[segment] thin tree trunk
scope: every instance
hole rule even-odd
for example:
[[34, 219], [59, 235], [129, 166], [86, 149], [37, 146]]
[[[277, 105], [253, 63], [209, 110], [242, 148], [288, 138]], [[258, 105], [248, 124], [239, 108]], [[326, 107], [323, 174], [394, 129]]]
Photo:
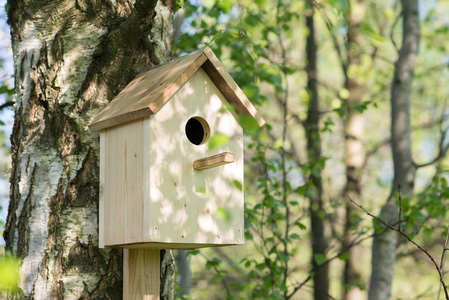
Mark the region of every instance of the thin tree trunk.
[[[321, 144], [319, 126], [319, 121], [320, 117], [319, 110], [319, 103], [317, 83], [317, 49], [315, 37], [314, 14], [314, 10], [312, 6], [308, 11], [306, 18], [306, 22], [309, 33], [307, 37], [306, 51], [307, 59], [307, 87], [310, 95], [308, 112], [305, 127], [307, 142], [307, 147], [308, 159], [312, 167], [321, 171], [320, 163], [321, 157]], [[322, 195], [322, 181], [321, 176], [315, 176], [312, 172], [311, 179], [313, 191], [313, 196], [309, 196], [310, 206], [311, 227], [312, 235], [312, 264], [314, 271], [314, 300], [328, 299], [329, 287], [328, 264], [319, 266], [314, 258], [317, 255], [324, 255], [328, 246], [325, 236], [324, 221], [319, 212], [323, 210]]]
[[51, 299], [122, 299], [122, 250], [98, 249], [99, 143], [98, 134], [91, 134], [87, 126], [94, 116], [138, 73], [145, 69], [168, 60], [171, 54], [172, 34], [172, 4], [168, 1], [145, 0], [135, 1], [94, 1], [82, 0], [47, 1], [30, 0], [26, 1], [9, 1], [8, 21], [11, 31], [14, 60], [16, 98], [14, 127], [11, 139], [12, 149], [11, 191], [6, 228], [4, 234], [7, 252], [21, 259], [19, 291], [12, 298]]
[[[412, 160], [411, 145], [410, 110], [410, 96], [413, 77], [418, 55], [420, 34], [418, 0], [401, 0], [403, 19], [403, 33], [402, 44], [396, 65], [391, 94], [391, 140], [395, 175], [393, 183], [391, 195], [380, 213], [385, 216], [387, 221], [393, 224], [397, 222], [399, 209], [395, 201], [398, 195], [399, 186], [402, 198], [412, 199], [415, 178], [416, 168]], [[370, 287], [369, 300], [385, 300], [391, 298], [391, 287], [394, 270], [395, 254], [397, 243], [397, 233], [388, 229], [384, 233], [375, 237], [372, 250], [372, 273]]]
[[192, 283], [192, 279], [190, 266], [190, 262], [188, 258], [188, 250], [177, 250], [176, 258], [176, 268], [178, 272], [179, 283], [180, 291], [177, 293], [177, 297], [190, 296]]
[[[360, 67], [362, 52], [360, 25], [364, 18], [366, 10], [366, 1], [350, 0], [349, 14], [345, 17], [348, 25], [347, 42], [347, 48], [348, 58], [345, 77], [345, 86], [349, 93], [348, 99], [346, 100], [347, 116], [344, 123], [345, 145], [346, 177], [345, 195], [356, 201], [360, 201], [361, 189], [361, 175], [365, 157], [363, 143], [363, 134], [364, 122], [362, 113], [353, 107], [361, 104], [365, 89], [359, 78], [349, 71], [351, 70]], [[343, 248], [347, 249], [348, 257], [345, 263], [344, 274], [344, 300], [358, 300], [364, 296], [360, 290], [362, 265], [361, 261], [362, 251], [360, 245], [351, 245], [356, 236], [354, 233], [354, 206], [350, 203], [346, 203], [345, 226], [343, 242]]]

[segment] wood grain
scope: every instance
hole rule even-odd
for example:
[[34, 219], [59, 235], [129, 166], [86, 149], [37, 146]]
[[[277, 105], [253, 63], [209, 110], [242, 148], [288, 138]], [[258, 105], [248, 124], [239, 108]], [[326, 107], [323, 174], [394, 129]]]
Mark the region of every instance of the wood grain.
[[235, 158], [233, 154], [230, 152], [226, 152], [204, 158], [196, 160], [193, 163], [193, 168], [196, 170], [201, 170], [208, 169], [224, 165], [226, 164], [235, 162]]
[[111, 128], [105, 131], [105, 155], [104, 180], [99, 183], [103, 186], [104, 202], [104, 224], [103, 228], [104, 244], [108, 246], [120, 243], [129, 243], [142, 241], [143, 233], [143, 160], [143, 138], [142, 140], [143, 129], [142, 120], [138, 120], [118, 127]]
[[160, 249], [125, 249], [123, 253], [123, 299], [130, 300], [140, 299], [147, 300], [155, 300], [160, 299]]
[[100, 176], [99, 199], [99, 248], [104, 248], [104, 223], [105, 207], [104, 205], [105, 199], [104, 195], [105, 177], [105, 133], [101, 131], [100, 136]]

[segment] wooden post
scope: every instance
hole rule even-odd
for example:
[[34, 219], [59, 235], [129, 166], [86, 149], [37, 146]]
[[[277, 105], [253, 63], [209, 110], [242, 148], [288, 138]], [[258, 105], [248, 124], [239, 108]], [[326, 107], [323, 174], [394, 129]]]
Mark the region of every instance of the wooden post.
[[123, 300], [129, 300], [141, 299], [146, 300], [156, 300], [160, 299], [160, 249], [123, 249], [123, 259], [124, 263], [123, 268]]

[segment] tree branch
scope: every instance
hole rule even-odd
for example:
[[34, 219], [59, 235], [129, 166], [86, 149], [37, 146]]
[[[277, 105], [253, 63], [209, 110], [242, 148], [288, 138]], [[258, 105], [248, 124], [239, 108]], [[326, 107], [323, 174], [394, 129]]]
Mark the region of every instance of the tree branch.
[[436, 157], [430, 161], [426, 163], [422, 164], [418, 164], [414, 163], [416, 169], [426, 167], [428, 166], [436, 163], [444, 157], [445, 157], [447, 153], [449, 148], [449, 144], [445, 145], [444, 145], [449, 127], [447, 128], [441, 131], [441, 132], [439, 144], [439, 151]]
[[[366, 240], [371, 238], [375, 235], [374, 234], [358, 240], [354, 239], [349, 245], [327, 260], [321, 265], [320, 266], [327, 264], [336, 259], [346, 252], [352, 247], [360, 244]], [[313, 278], [313, 273], [315, 272], [316, 268], [312, 268], [309, 272], [309, 276], [296, 286], [293, 290], [287, 297], [286, 299], [289, 299], [299, 290], [309, 281]]]
[[5, 104], [0, 105], [0, 110], [2, 110], [7, 107], [13, 106], [14, 104], [14, 102], [13, 101], [9, 101], [7, 102], [3, 103]]
[[[449, 300], [449, 296], [446, 284], [445, 283], [442, 271], [435, 260], [429, 253], [428, 251], [415, 242], [405, 233], [401, 230], [400, 231], [400, 227], [396, 228], [393, 226], [385, 222], [385, 221], [378, 217], [372, 214], [362, 206], [353, 200], [347, 195], [348, 199], [355, 205], [365, 212], [367, 215], [381, 223], [392, 230], [397, 232], [407, 239], [409, 242], [415, 246], [425, 254], [430, 260], [433, 264], [437, 271], [439, 275], [442, 286], [445, 293], [446, 299]], [[443, 252], [443, 256], [444, 256], [444, 252], [446, 249], [446, 242], [444, 248]]]
[[393, 36], [395, 27], [398, 23], [398, 22], [402, 15], [402, 10], [396, 17], [392, 25], [390, 33], [390, 39], [394, 47], [399, 54], [399, 52], [400, 50], [395, 41]]

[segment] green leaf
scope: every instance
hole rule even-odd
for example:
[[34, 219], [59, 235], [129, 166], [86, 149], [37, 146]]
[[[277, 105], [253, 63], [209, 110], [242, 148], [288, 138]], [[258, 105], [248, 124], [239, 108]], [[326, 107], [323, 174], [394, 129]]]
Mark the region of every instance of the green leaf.
[[199, 254], [199, 250], [197, 249], [193, 250], [190, 250], [188, 253], [188, 254], [193, 256]]
[[241, 191], [243, 190], [243, 187], [241, 182], [237, 180], [234, 180], [233, 183], [235, 187]]
[[2, 86], [0, 86], [0, 94], [5, 94], [5, 93], [9, 95], [13, 95], [14, 93], [14, 89], [10, 89], [8, 86], [4, 85]]
[[338, 256], [338, 260], [339, 259], [343, 261], [346, 261], [348, 258], [348, 252], [344, 252]]
[[319, 253], [313, 255], [314, 259], [318, 266], [320, 266], [326, 262], [326, 258], [325, 254]]
[[304, 230], [308, 229], [307, 228], [305, 225], [300, 222], [297, 222], [296, 225], [297, 226], [301, 229]]
[[217, 7], [219, 7], [224, 13], [228, 13], [232, 8], [234, 4], [234, 0], [219, 0], [221, 1], [217, 1]]
[[185, 5], [184, 0], [176, 0], [175, 12], [176, 11], [179, 9], [184, 8]]
[[338, 107], [340, 108], [336, 108], [332, 111], [338, 112], [337, 113], [341, 119], [342, 118], [345, 116], [345, 112], [343, 108], [344, 107]]
[[256, 266], [255, 266], [257, 270], [261, 271], [265, 269], [267, 267], [265, 263], [258, 263], [260, 264], [256, 264]]
[[299, 240], [300, 238], [300, 236], [298, 234], [294, 233], [289, 236], [291, 238], [289, 239], [294, 239]]
[[311, 171], [312, 175], [316, 178], [320, 178], [321, 177], [321, 173], [319, 169], [312, 169]]
[[239, 123], [245, 132], [250, 135], [256, 133], [260, 128], [258, 123], [256, 119], [255, 120], [252, 116], [246, 115], [239, 115], [238, 120]]

